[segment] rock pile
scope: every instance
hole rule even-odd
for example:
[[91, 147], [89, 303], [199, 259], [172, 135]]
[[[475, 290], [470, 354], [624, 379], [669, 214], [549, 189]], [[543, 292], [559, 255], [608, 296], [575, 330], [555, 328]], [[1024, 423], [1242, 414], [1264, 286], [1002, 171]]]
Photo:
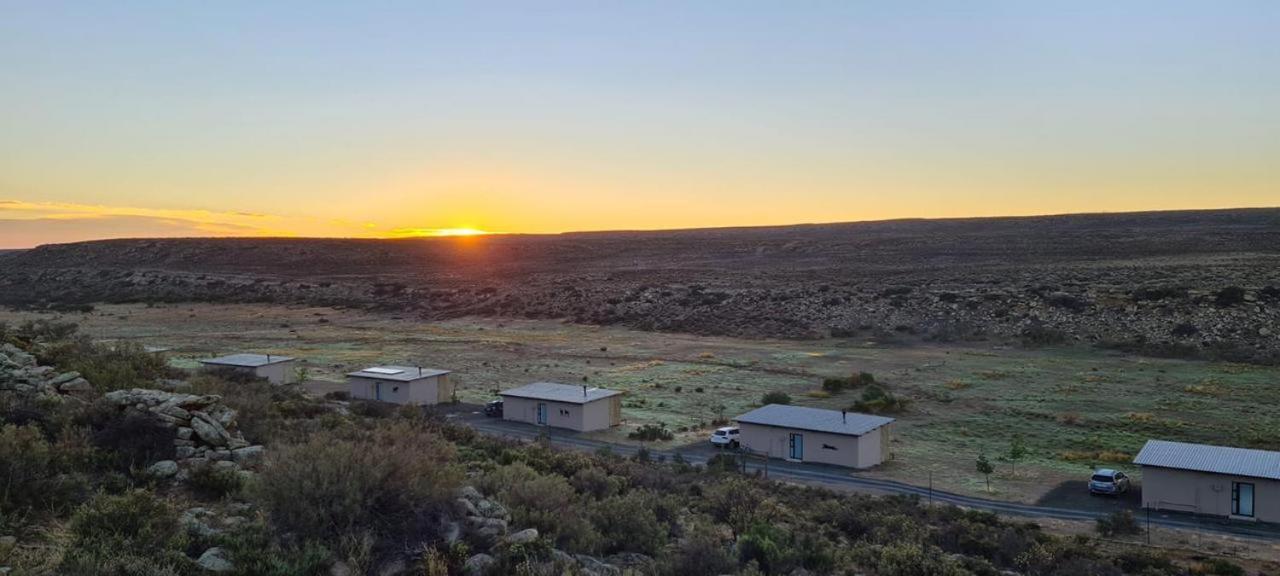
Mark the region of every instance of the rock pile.
[[[477, 553], [468, 558], [463, 567], [463, 574], [470, 576], [481, 576], [490, 573], [498, 562], [494, 555], [509, 547], [531, 545], [539, 540], [540, 535], [537, 529], [531, 528], [509, 532], [510, 514], [506, 508], [496, 501], [487, 498], [472, 486], [464, 486], [457, 501], [465, 516], [465, 521], [473, 540], [487, 551]], [[610, 559], [611, 563], [586, 555], [575, 555], [553, 548], [549, 560], [530, 567], [530, 573], [552, 576], [564, 573], [581, 574], [585, 576], [623, 576], [652, 573], [652, 559], [639, 553]]]
[[191, 470], [207, 466], [229, 471], [244, 472], [256, 468], [266, 454], [263, 446], [250, 444], [237, 429], [235, 410], [221, 403], [221, 397], [214, 395], [199, 395], [135, 388], [110, 392], [103, 396], [103, 401], [122, 412], [134, 411], [146, 414], [162, 422], [174, 430], [175, 461], [162, 461], [154, 463], [149, 469], [150, 474], [162, 478], [185, 479]]
[[60, 401], [65, 397], [85, 400], [92, 396], [94, 391], [90, 383], [77, 372], [58, 373], [52, 366], [39, 366], [35, 357], [11, 344], [0, 344], [0, 392], [10, 392], [25, 396], [37, 396], [51, 400]]

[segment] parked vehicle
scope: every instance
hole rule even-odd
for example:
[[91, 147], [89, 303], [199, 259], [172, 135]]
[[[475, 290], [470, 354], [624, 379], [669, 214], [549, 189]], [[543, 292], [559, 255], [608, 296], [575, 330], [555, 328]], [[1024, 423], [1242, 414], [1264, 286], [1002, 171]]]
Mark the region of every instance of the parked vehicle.
[[1130, 480], [1128, 476], [1121, 472], [1110, 469], [1098, 469], [1092, 475], [1089, 484], [1090, 494], [1115, 495], [1123, 494], [1128, 491], [1130, 487]]
[[737, 448], [739, 444], [739, 427], [722, 427], [714, 431], [710, 438], [710, 442], [717, 447], [724, 447]]
[[503, 417], [503, 412], [504, 404], [503, 400], [493, 400], [486, 404], [483, 410], [484, 416], [495, 417]]

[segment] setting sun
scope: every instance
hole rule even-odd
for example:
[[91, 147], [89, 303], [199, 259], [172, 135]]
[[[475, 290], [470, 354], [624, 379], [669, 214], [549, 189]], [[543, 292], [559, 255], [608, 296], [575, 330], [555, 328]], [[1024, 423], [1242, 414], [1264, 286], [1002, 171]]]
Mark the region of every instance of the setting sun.
[[489, 232], [469, 227], [460, 227], [456, 228], [407, 228], [394, 230], [391, 236], [399, 238], [424, 237], [443, 237], [466, 236], [476, 236], [489, 234]]

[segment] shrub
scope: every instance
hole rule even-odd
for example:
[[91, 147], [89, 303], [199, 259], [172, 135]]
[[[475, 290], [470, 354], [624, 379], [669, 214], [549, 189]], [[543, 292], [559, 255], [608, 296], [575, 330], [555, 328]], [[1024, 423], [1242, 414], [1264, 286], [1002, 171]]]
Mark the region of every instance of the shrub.
[[175, 453], [173, 429], [153, 416], [130, 409], [121, 414], [110, 406], [97, 406], [85, 416], [91, 428], [93, 444], [107, 454], [117, 469], [123, 471], [142, 467], [149, 463], [161, 460], [173, 459]]
[[151, 383], [160, 378], [178, 376], [176, 370], [170, 367], [162, 356], [146, 352], [141, 345], [126, 342], [109, 344], [95, 343], [85, 338], [75, 338], [50, 347], [44, 355], [44, 360], [64, 370], [77, 371], [92, 384], [97, 391], [102, 392], [139, 387], [151, 387]]
[[792, 400], [790, 396], [784, 392], [778, 391], [774, 391], [763, 394], [761, 403], [766, 405], [771, 404], [782, 404], [784, 405], [791, 404]]
[[32, 510], [62, 511], [76, 505], [87, 485], [85, 479], [75, 471], [76, 465], [90, 454], [88, 449], [67, 443], [61, 445], [49, 443], [37, 427], [5, 425], [0, 428], [0, 477], [3, 481], [0, 487], [0, 515], [21, 515]]
[[1065, 343], [1069, 340], [1069, 336], [1065, 331], [1040, 324], [1035, 324], [1024, 329], [1021, 334], [1021, 339], [1024, 346], [1029, 348], [1060, 345]]
[[674, 435], [671, 431], [667, 429], [665, 423], [660, 423], [656, 424], [646, 423], [636, 430], [628, 434], [628, 438], [635, 440], [646, 441], [669, 441], [674, 439]]
[[182, 552], [189, 541], [174, 511], [168, 504], [142, 489], [120, 495], [98, 495], [77, 510], [69, 526], [72, 540], [57, 573], [69, 576], [114, 575], [178, 576], [194, 573], [193, 565]]
[[611, 497], [598, 502], [592, 509], [592, 521], [602, 541], [602, 551], [607, 554], [622, 552], [637, 552], [650, 555], [656, 554], [666, 543], [668, 536], [668, 528], [659, 521], [654, 511], [655, 505], [654, 499], [641, 492], [631, 492], [625, 495]]
[[1198, 566], [1194, 566], [1191, 571], [1192, 574], [1198, 574], [1220, 576], [1245, 576], [1247, 573], [1244, 568], [1224, 559], [1218, 558], [1212, 558], [1200, 562]]
[[306, 442], [274, 448], [255, 488], [256, 494], [277, 529], [296, 533], [304, 539], [325, 543], [336, 543], [343, 535], [367, 532], [379, 536], [391, 533], [414, 536], [431, 536], [432, 525], [428, 517], [451, 504], [461, 477], [453, 464], [453, 449], [434, 432], [419, 422], [402, 421], [348, 436], [336, 431], [322, 431], [314, 434]]
[[694, 524], [680, 541], [675, 550], [664, 566], [663, 573], [674, 576], [712, 574], [729, 574], [736, 571], [738, 564], [730, 553], [731, 545], [712, 527], [702, 523]]
[[1121, 510], [1099, 518], [1096, 521], [1096, 528], [1097, 532], [1104, 536], [1108, 536], [1133, 535], [1141, 533], [1142, 530], [1133, 513], [1128, 510]]
[[245, 483], [237, 471], [210, 466], [201, 466], [191, 470], [187, 482], [188, 488], [199, 497], [207, 499], [219, 499], [240, 493]]
[[1239, 286], [1229, 286], [1221, 289], [1215, 293], [1214, 302], [1217, 306], [1224, 307], [1228, 307], [1238, 305], [1244, 303], [1246, 293], [1245, 289]]
[[876, 414], [889, 413], [899, 413], [907, 409], [908, 401], [897, 397], [887, 390], [879, 385], [870, 385], [864, 390], [860, 400], [850, 408], [854, 411]]
[[480, 486], [485, 492], [505, 505], [511, 511], [513, 524], [522, 527], [533, 527], [559, 547], [578, 552], [593, 552], [597, 544], [593, 529], [581, 512], [583, 508], [580, 496], [563, 476], [541, 474], [521, 463], [498, 468], [483, 478]]
[[219, 544], [229, 552], [237, 574], [260, 576], [322, 576], [328, 574], [331, 554], [325, 547], [313, 542], [305, 542], [296, 546], [282, 546], [273, 540], [270, 529], [259, 521], [220, 537]]

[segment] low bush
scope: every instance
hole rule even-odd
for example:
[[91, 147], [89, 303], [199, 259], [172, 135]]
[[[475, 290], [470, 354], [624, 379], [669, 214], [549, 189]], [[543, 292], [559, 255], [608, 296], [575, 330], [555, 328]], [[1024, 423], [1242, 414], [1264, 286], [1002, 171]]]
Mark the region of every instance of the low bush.
[[906, 411], [909, 401], [896, 396], [880, 385], [870, 385], [864, 390], [860, 400], [854, 403], [851, 407], [851, 411], [875, 414], [894, 414]]
[[166, 503], [143, 489], [120, 495], [98, 495], [77, 510], [70, 524], [71, 541], [57, 573], [67, 576], [114, 575], [181, 576], [196, 573], [194, 564], [183, 553], [189, 540], [174, 510]]
[[1228, 286], [1217, 291], [1214, 296], [1214, 302], [1216, 306], [1225, 307], [1236, 306], [1245, 302], [1246, 290], [1239, 286]]
[[130, 409], [122, 413], [109, 406], [98, 405], [83, 416], [91, 431], [92, 443], [110, 458], [110, 463], [118, 470], [127, 472], [132, 469], [139, 468], [156, 461], [174, 459], [175, 451], [173, 429], [153, 416]]
[[330, 552], [322, 545], [312, 542], [305, 542], [299, 545], [283, 546], [274, 541], [270, 528], [260, 522], [256, 522], [218, 538], [218, 544], [228, 551], [237, 574], [260, 576], [323, 576], [329, 574]]
[[238, 471], [210, 466], [202, 466], [191, 469], [187, 482], [188, 488], [198, 497], [206, 499], [219, 499], [239, 494], [244, 486], [244, 482]]
[[601, 539], [601, 549], [603, 553], [634, 552], [651, 555], [656, 554], [666, 543], [669, 536], [669, 527], [660, 522], [655, 512], [656, 497], [647, 493], [633, 491], [624, 495], [607, 498], [596, 503], [592, 508], [592, 521]]
[[176, 370], [170, 367], [162, 356], [145, 351], [140, 344], [126, 342], [116, 343], [96, 343], [85, 337], [64, 339], [49, 347], [40, 355], [43, 361], [65, 371], [77, 371], [92, 384], [97, 391], [102, 392], [139, 387], [151, 387], [156, 379], [181, 376]]
[[669, 441], [674, 439], [674, 434], [666, 427], [665, 423], [654, 424], [646, 423], [639, 428], [629, 433], [627, 437], [634, 440], [647, 441]]
[[1142, 529], [1134, 515], [1130, 510], [1121, 510], [1099, 518], [1096, 521], [1096, 529], [1099, 534], [1109, 537], [1113, 536], [1134, 535], [1142, 533]]
[[764, 394], [761, 399], [761, 404], [767, 405], [772, 404], [777, 404], [788, 405], [792, 403], [792, 400], [790, 396], [784, 392], [778, 391], [773, 391]]
[[390, 533], [430, 539], [436, 526], [428, 518], [451, 505], [461, 476], [453, 463], [453, 447], [422, 422], [396, 421], [362, 432], [324, 431], [315, 433], [305, 442], [274, 448], [253, 490], [277, 529], [295, 533], [304, 539], [326, 544], [337, 542], [345, 535], [367, 532], [379, 537]]
[[33, 426], [16, 426], [12, 424], [0, 426], [0, 516], [22, 516], [32, 511], [47, 511], [58, 512], [68, 510], [78, 503], [87, 489], [87, 479], [76, 469], [92, 455], [90, 449], [73, 441], [54, 443], [47, 441], [40, 430]]

